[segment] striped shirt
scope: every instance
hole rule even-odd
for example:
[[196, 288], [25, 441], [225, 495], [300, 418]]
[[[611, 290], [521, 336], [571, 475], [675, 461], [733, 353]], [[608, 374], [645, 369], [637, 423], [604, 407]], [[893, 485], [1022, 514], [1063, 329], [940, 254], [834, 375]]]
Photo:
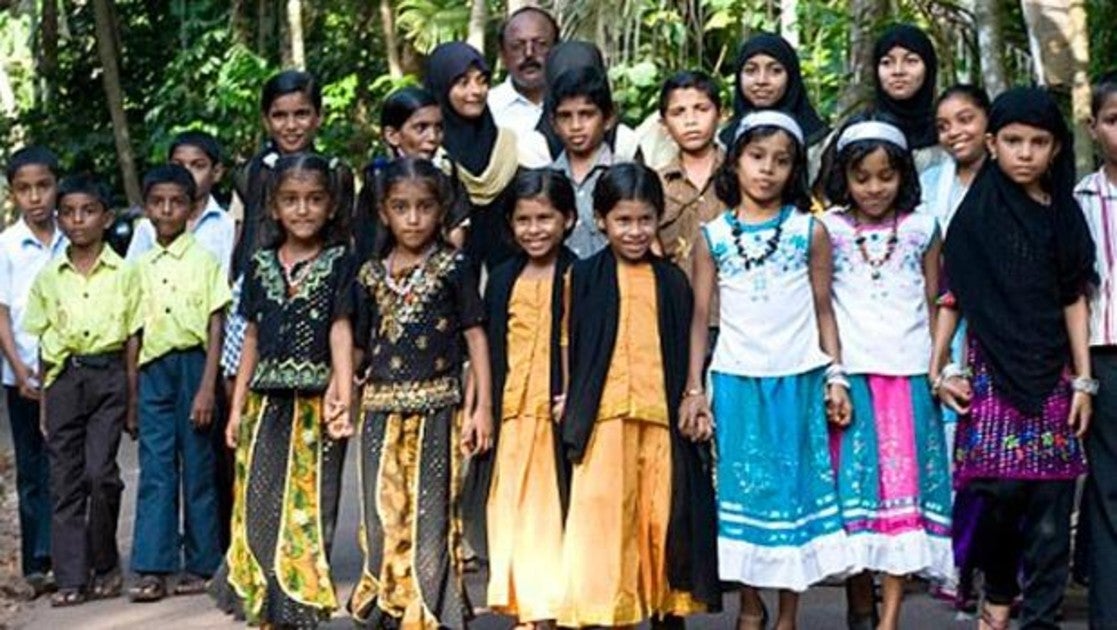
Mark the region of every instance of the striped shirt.
[[1089, 342], [1091, 346], [1104, 346], [1117, 345], [1117, 274], [1115, 263], [1117, 256], [1117, 184], [1108, 180], [1102, 169], [1083, 178], [1075, 188], [1075, 196], [1081, 207], [1095, 241], [1097, 261], [1096, 266], [1100, 281], [1097, 289], [1091, 297], [1090, 308], [1090, 335]]

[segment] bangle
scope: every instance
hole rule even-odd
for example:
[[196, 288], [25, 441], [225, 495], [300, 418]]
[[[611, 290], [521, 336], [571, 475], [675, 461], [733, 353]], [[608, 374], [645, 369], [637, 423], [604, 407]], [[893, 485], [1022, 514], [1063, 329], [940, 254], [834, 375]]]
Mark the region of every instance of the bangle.
[[684, 391], [683, 395], [683, 399], [692, 398], [690, 397], [700, 396], [704, 394], [704, 390], [701, 388], [692, 388]]
[[934, 380], [932, 384], [932, 391], [937, 392], [947, 380], [954, 378], [961, 378], [968, 379], [972, 377], [972, 373], [969, 367], [964, 367], [952, 362], [943, 367], [940, 373]]
[[1080, 376], [1075, 378], [1071, 381], [1072, 391], [1084, 393], [1088, 395], [1093, 396], [1098, 393], [1100, 384], [1098, 380], [1088, 377]]
[[843, 365], [838, 362], [834, 362], [826, 367], [825, 374], [826, 378], [829, 379], [836, 376], [845, 377], [845, 370]]
[[844, 374], [834, 374], [826, 379], [826, 385], [827, 387], [835, 385], [843, 387], [848, 390], [850, 389], [850, 383]]

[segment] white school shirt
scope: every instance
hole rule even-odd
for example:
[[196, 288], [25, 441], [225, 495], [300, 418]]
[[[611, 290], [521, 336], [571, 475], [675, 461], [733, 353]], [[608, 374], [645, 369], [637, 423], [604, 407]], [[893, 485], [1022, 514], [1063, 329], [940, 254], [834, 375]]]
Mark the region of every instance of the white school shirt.
[[[850, 215], [844, 208], [829, 210], [822, 218], [829, 231], [832, 246], [833, 266], [832, 295], [842, 354], [842, 363], [847, 373], [895, 376], [912, 376], [928, 373], [932, 346], [923, 259], [938, 232], [938, 220], [928, 213], [908, 213], [898, 217], [896, 226], [897, 242], [892, 254], [876, 269], [870, 265], [857, 242], [858, 232]], [[882, 224], [861, 229], [865, 248], [871, 260], [884, 260], [893, 223]]]
[[[210, 195], [207, 205], [190, 230], [200, 245], [217, 259], [224, 274], [228, 275], [235, 243], [236, 225], [233, 217], [219, 205], [214, 198]], [[149, 219], [143, 217], [137, 224], [126, 254], [125, 259], [130, 262], [136, 261], [141, 255], [154, 248], [156, 241], [155, 229]]]
[[[710, 369], [722, 373], [750, 377], [777, 377], [801, 374], [828, 364], [831, 360], [821, 349], [812, 287], [810, 280], [810, 249], [814, 218], [787, 205], [775, 219], [761, 224], [740, 224], [730, 210], [703, 226], [702, 230], [717, 269], [718, 294], [720, 301], [720, 330]], [[775, 251], [762, 263], [747, 269], [738, 248], [738, 239], [749, 257], [758, 257], [766, 251], [778, 227], [782, 227]], [[734, 234], [736, 226], [740, 229], [740, 237]]]
[[1096, 270], [1099, 276], [1098, 288], [1090, 296], [1090, 309], [1089, 342], [1091, 346], [1102, 346], [1117, 345], [1117, 271], [1114, 267], [1117, 260], [1117, 185], [1109, 181], [1102, 169], [1083, 178], [1076, 187], [1074, 193], [1088, 224], [1095, 243], [1096, 257]]
[[516, 90], [510, 75], [501, 83], [490, 90], [487, 99], [488, 105], [497, 125], [510, 129], [516, 133], [517, 137], [522, 137], [535, 130], [543, 111], [542, 103], [536, 104]]
[[[38, 337], [25, 331], [23, 321], [28, 296], [35, 277], [53, 258], [65, 252], [68, 241], [56, 224], [50, 244], [46, 246], [36, 238], [25, 221], [21, 218], [0, 234], [0, 302], [9, 308], [11, 325], [18, 356], [24, 364], [36, 371], [39, 365], [38, 350]], [[16, 386], [15, 373], [6, 358], [3, 362], [2, 381], [5, 386]]]

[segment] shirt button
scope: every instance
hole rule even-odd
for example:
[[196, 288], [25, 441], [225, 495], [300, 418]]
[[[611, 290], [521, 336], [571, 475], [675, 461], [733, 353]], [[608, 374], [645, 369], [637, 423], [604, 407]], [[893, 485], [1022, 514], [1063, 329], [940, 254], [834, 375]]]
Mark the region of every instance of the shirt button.
[[164, 309], [166, 314], [170, 314], [171, 313], [171, 309], [168, 307], [167, 307]]
[[84, 337], [89, 337], [90, 333], [88, 330], [86, 331], [84, 331], [83, 334]]
[[164, 285], [168, 283], [168, 279], [167, 278], [163, 278], [162, 280], [162, 284], [164, 284]]
[[89, 297], [89, 296], [88, 292], [84, 293], [83, 294], [83, 298], [88, 299]]

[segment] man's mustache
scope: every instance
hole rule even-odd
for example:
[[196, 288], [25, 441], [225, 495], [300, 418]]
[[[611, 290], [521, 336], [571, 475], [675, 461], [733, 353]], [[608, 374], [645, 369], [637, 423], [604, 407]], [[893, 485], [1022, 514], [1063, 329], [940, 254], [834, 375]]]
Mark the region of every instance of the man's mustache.
[[538, 62], [533, 60], [528, 60], [519, 65], [519, 69], [522, 71], [531, 70], [529, 69], [541, 70], [543, 65]]

